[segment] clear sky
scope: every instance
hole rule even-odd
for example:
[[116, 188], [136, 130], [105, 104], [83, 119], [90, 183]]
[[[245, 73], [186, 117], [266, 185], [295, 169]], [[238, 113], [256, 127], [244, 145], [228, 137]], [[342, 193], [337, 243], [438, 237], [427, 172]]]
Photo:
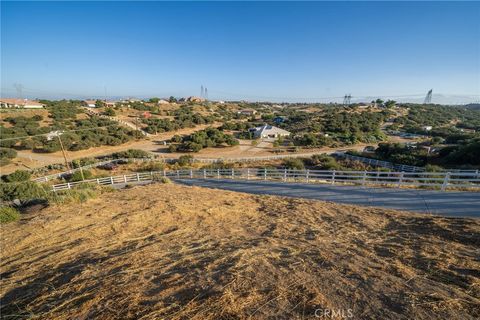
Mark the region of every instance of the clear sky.
[[[208, 88], [210, 99], [237, 99], [287, 101], [312, 101], [351, 93], [353, 97], [423, 95], [433, 87], [438, 99], [451, 99], [453, 94], [476, 101], [480, 92], [480, 3], [476, 2], [184, 2], [1, 2], [1, 83], [3, 97], [16, 95], [15, 84], [22, 84], [25, 97], [52, 97], [79, 98], [103, 96], [106, 88], [107, 96], [180, 96], [199, 95], [202, 84]], [[396, 97], [406, 100], [410, 97]]]

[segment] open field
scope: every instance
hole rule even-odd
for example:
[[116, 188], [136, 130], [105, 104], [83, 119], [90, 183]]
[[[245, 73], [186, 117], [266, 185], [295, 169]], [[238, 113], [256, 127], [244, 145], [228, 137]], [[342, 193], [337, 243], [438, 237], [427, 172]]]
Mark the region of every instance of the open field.
[[34, 216], [25, 216], [21, 221], [2, 226], [1, 239], [1, 278], [2, 316], [6, 319], [36, 318], [49, 319], [315, 319], [315, 310], [330, 309], [351, 312], [354, 319], [475, 319], [480, 316], [480, 263], [478, 259], [480, 243], [480, 221], [475, 219], [447, 218], [375, 208], [350, 206], [311, 200], [254, 195], [170, 184], [162, 185], [157, 184], [108, 193], [80, 205], [64, 207], [53, 206]]

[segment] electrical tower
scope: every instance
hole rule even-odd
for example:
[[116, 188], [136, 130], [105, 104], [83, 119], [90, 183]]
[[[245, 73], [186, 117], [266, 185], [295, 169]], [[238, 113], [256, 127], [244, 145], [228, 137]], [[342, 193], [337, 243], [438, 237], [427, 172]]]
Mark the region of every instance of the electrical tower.
[[206, 86], [204, 89], [204, 97], [207, 101], [208, 99], [208, 90]]
[[15, 83], [14, 86], [16, 90], [17, 94], [17, 98], [21, 100], [23, 100], [23, 85], [21, 84]]
[[424, 104], [430, 104], [432, 99], [432, 93], [433, 89], [430, 89], [427, 94], [424, 100]]
[[347, 94], [344, 96], [343, 105], [346, 106], [350, 105], [351, 101], [351, 96], [352, 98], [351, 94]]
[[201, 87], [201, 92], [200, 97], [203, 98], [204, 96], [204, 88], [202, 84]]

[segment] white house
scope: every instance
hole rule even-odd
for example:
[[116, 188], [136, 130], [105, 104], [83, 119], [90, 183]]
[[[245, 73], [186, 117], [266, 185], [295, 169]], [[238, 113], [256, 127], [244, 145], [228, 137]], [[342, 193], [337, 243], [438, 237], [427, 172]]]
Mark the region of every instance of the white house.
[[257, 138], [271, 138], [286, 137], [290, 135], [290, 132], [287, 131], [277, 127], [269, 125], [262, 125], [264, 126], [254, 128], [249, 130], [254, 133], [254, 137]]
[[432, 126], [424, 126], [421, 128], [425, 131], [431, 131], [432, 130]]
[[91, 108], [95, 108], [96, 106], [96, 100], [85, 100], [83, 101], [86, 106]]
[[0, 100], [0, 107], [3, 108], [18, 108], [35, 109], [39, 109], [44, 108], [44, 104], [42, 104], [37, 101], [25, 99], [17, 99], [3, 98], [1, 99]]

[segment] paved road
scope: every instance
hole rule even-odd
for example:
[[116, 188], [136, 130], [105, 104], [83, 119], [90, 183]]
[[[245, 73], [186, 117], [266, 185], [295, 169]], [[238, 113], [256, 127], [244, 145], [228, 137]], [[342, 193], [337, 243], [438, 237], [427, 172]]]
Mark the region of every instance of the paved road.
[[357, 205], [381, 207], [448, 216], [463, 217], [480, 217], [480, 193], [470, 192], [447, 192], [427, 190], [416, 190], [385, 188], [370, 188], [346, 186], [335, 186], [324, 184], [283, 183], [279, 182], [251, 180], [209, 179], [178, 179], [177, 182], [188, 185], [192, 185], [257, 194], [266, 194], [297, 197]]

